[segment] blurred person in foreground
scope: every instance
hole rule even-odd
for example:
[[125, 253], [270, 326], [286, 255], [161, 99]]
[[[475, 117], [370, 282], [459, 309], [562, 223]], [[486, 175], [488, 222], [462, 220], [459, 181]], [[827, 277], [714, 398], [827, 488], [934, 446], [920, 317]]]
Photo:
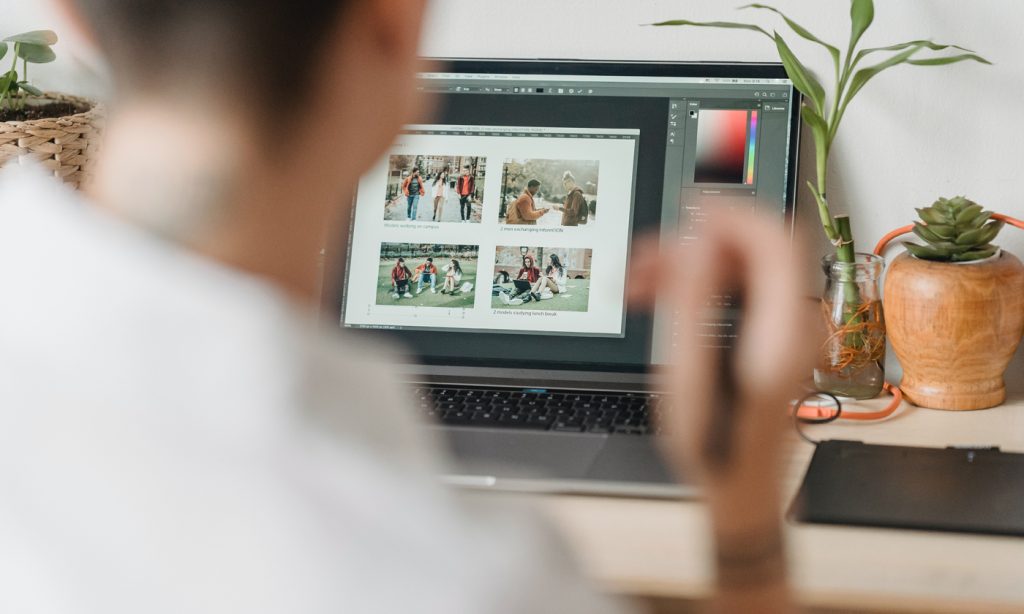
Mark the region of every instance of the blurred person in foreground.
[[[387, 359], [361, 339], [315, 326], [319, 252], [324, 240], [339, 247], [356, 180], [386, 149], [419, 105], [413, 89], [424, 0], [175, 0], [61, 0], [60, 7], [108, 56], [117, 86], [96, 181], [86, 196], [70, 192], [38, 168], [11, 166], [0, 172], [0, 501], [0, 611], [15, 613], [261, 612], [616, 613], [629, 608], [590, 587], [549, 531], [528, 513], [441, 488], [433, 479], [444, 459], [418, 427]], [[713, 356], [686, 345], [673, 372], [677, 410], [667, 417], [669, 459], [705, 476], [717, 552], [718, 608], [730, 612], [781, 612], [790, 608], [780, 524], [777, 467], [789, 387], [801, 369], [791, 343], [799, 338], [798, 281], [783, 262], [788, 242], [772, 221], [722, 219], [712, 223], [702, 245], [671, 257], [687, 263], [687, 276], [658, 275], [658, 254], [640, 249], [630, 291], [638, 305], [652, 301], [655, 289], [691, 316], [721, 287], [744, 289], [750, 312], [736, 364], [739, 404], [733, 456], [712, 471], [697, 451], [710, 411]]]

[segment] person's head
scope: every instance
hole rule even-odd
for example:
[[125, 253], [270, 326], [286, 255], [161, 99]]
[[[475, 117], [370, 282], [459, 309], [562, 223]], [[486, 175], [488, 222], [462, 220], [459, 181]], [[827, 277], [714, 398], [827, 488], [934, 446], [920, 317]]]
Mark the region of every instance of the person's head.
[[405, 262], [404, 258], [399, 257], [397, 261], [396, 266], [400, 267], [404, 267], [405, 266]]
[[523, 256], [523, 268], [534, 268], [534, 258], [528, 254]]
[[462, 175], [467, 176], [471, 174], [471, 168], [469, 165], [465, 165], [462, 170]]
[[456, 259], [452, 259], [451, 262], [452, 267], [457, 271], [461, 271], [461, 267], [459, 261]]
[[420, 175], [420, 171], [418, 168], [414, 168], [411, 172], [411, 176], [416, 177], [418, 178]]
[[550, 260], [550, 266], [561, 271], [563, 267], [557, 254], [552, 253], [549, 258]]
[[[384, 153], [403, 124], [415, 123], [425, 106], [416, 93], [417, 52], [426, 0], [307, 0], [298, 4], [287, 0], [58, 0], [73, 25], [104, 54], [111, 68], [114, 96], [93, 192], [98, 202], [139, 224], [241, 267], [283, 279], [316, 259], [312, 251], [294, 248], [335, 217], [347, 214], [347, 198], [361, 174]], [[258, 244], [276, 246], [260, 256]], [[136, 154], [145, 145], [147, 155]]]
[[563, 186], [566, 191], [570, 191], [576, 187], [577, 187], [576, 181], [574, 175], [570, 171], [566, 170], [563, 175], [562, 182], [563, 182]]
[[433, 262], [433, 261], [432, 257], [429, 257], [426, 259], [427, 263], [432, 264]]
[[541, 185], [541, 181], [534, 179], [530, 179], [527, 184], [527, 191], [532, 195], [536, 195]]

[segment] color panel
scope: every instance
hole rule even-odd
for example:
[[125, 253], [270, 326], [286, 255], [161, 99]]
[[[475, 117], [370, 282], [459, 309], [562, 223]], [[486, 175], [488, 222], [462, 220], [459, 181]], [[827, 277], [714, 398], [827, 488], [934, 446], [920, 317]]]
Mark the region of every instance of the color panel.
[[758, 122], [758, 111], [754, 110], [750, 112], [750, 119], [748, 135], [746, 177], [744, 183], [750, 186], [754, 184], [756, 154], [756, 146]]
[[748, 145], [748, 110], [700, 109], [698, 119], [694, 183], [711, 183], [744, 184], [746, 173], [745, 159]]

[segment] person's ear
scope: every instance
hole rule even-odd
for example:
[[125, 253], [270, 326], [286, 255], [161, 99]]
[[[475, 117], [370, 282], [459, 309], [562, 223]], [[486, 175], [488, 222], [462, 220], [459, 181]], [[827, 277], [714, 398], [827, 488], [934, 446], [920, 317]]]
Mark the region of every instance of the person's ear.
[[362, 0], [381, 53], [386, 55], [391, 59], [402, 59], [416, 56], [420, 40], [427, 0]]
[[86, 43], [92, 47], [98, 49], [99, 45], [98, 38], [88, 21], [81, 14], [74, 0], [49, 0], [58, 19], [62, 25], [66, 25], [72, 33], [73, 37], [81, 41]]

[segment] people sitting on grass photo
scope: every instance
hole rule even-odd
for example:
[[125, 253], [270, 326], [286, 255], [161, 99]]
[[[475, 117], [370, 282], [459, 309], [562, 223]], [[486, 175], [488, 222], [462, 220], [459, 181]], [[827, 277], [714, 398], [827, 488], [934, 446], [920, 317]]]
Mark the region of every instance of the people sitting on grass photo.
[[392, 289], [393, 293], [392, 295], [394, 299], [405, 298], [414, 298], [409, 292], [409, 285], [413, 275], [412, 271], [406, 266], [404, 258], [399, 258], [391, 272]]
[[452, 259], [450, 263], [443, 268], [445, 275], [445, 279], [441, 293], [444, 294], [453, 294], [457, 292], [463, 275], [461, 267], [458, 260]]
[[438, 272], [437, 268], [433, 263], [433, 258], [428, 257], [425, 262], [415, 269], [415, 279], [417, 283], [417, 295], [423, 292], [424, 283], [429, 283], [431, 293], [436, 293], [436, 279]]

